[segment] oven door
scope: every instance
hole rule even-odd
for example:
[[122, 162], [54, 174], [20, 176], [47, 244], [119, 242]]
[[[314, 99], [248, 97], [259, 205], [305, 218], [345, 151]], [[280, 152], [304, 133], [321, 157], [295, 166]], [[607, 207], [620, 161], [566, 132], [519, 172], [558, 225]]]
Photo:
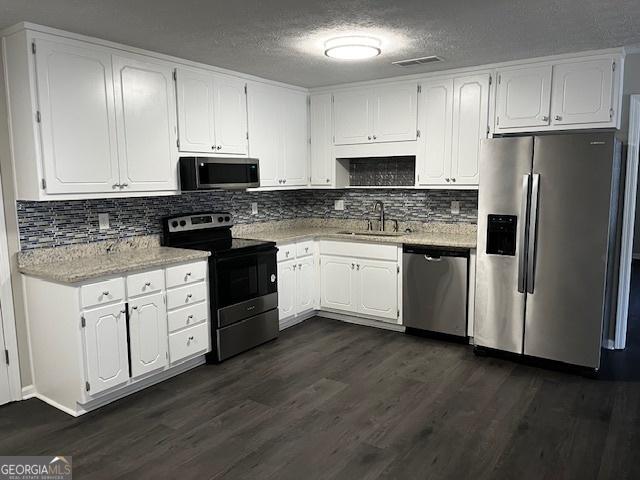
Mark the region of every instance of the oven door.
[[182, 190], [203, 190], [220, 188], [237, 189], [259, 187], [259, 160], [254, 158], [220, 158], [198, 157], [180, 157], [180, 178]]
[[243, 254], [224, 256], [215, 259], [215, 284], [218, 328], [228, 325], [272, 309], [277, 308], [277, 274], [276, 247], [265, 250]]

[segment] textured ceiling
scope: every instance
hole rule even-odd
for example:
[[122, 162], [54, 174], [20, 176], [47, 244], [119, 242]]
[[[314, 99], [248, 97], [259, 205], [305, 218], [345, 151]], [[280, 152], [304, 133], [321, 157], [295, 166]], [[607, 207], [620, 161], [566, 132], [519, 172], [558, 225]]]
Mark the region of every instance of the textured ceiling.
[[[22, 21], [38, 23], [302, 86], [311, 87], [533, 57], [640, 43], [640, 0], [634, 0], [317, 0], [0, 0], [0, 29]], [[327, 59], [322, 52], [323, 41], [330, 37], [349, 32], [378, 35], [383, 41], [383, 54], [372, 60], [348, 63]], [[405, 69], [391, 65], [391, 61], [435, 54], [446, 59], [442, 64]]]

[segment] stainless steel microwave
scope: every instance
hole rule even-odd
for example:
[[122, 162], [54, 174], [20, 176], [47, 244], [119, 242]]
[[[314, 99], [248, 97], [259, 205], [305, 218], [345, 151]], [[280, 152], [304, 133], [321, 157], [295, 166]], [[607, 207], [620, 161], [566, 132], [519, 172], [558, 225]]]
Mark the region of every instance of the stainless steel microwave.
[[259, 160], [254, 158], [210, 157], [181, 157], [179, 164], [180, 186], [182, 191], [190, 191], [216, 189], [244, 189], [260, 186], [259, 177]]

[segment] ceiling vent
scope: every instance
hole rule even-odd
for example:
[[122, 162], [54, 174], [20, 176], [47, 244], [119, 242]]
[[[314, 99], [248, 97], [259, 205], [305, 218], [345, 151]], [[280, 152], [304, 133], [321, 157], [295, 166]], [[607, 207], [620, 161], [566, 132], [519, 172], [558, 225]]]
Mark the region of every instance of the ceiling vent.
[[427, 57], [422, 57], [392, 62], [394, 65], [402, 67], [407, 67], [439, 62], [443, 61], [443, 59], [437, 56], [425, 56]]

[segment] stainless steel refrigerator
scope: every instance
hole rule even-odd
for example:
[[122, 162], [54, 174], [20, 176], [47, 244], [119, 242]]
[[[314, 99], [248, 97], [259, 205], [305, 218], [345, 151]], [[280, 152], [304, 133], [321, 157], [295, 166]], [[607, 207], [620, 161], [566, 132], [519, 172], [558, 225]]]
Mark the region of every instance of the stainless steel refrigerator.
[[615, 278], [617, 220], [620, 182], [620, 145], [613, 132], [602, 132], [486, 139], [481, 146], [478, 218], [477, 272], [474, 335], [476, 346], [512, 352], [595, 369], [599, 368], [603, 327], [612, 312], [613, 292], [617, 286]]

